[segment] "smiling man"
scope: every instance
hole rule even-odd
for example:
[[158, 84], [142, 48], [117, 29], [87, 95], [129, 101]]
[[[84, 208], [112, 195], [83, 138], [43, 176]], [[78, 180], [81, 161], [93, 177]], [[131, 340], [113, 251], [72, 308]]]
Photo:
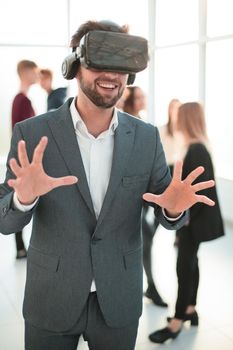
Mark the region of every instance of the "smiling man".
[[182, 181], [182, 162], [176, 164], [172, 180], [164, 155], [157, 128], [116, 109], [115, 105], [121, 96], [126, 85], [132, 83], [136, 73], [146, 67], [148, 56], [144, 39], [127, 34], [126, 28], [110, 22], [91, 22], [82, 25], [72, 38], [71, 44], [73, 52], [63, 62], [62, 71], [65, 78], [70, 79], [76, 78], [78, 85], [77, 97], [68, 99], [66, 103], [58, 109], [17, 124], [14, 129], [8, 161], [8, 169], [5, 181], [0, 187], [0, 232], [7, 234], [21, 230], [33, 218], [33, 226], [28, 255], [27, 277], [23, 310], [25, 321], [25, 350], [75, 350], [82, 334], [91, 350], [134, 350], [139, 318], [142, 311], [142, 263], [141, 214], [143, 199], [149, 201], [159, 222], [168, 229], [176, 230], [186, 222], [188, 214], [184, 211], [199, 201], [211, 205], [215, 204], [208, 198], [195, 193], [200, 190], [214, 185], [213, 181], [191, 185], [204, 170], [201, 166], [195, 169]]

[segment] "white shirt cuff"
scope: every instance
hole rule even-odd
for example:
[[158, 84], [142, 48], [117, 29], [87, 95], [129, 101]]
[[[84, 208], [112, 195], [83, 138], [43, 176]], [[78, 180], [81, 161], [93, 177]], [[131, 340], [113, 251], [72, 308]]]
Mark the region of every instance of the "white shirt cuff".
[[32, 204], [28, 205], [24, 205], [20, 203], [15, 192], [14, 191], [13, 200], [13, 204], [14, 208], [19, 210], [23, 212], [26, 212], [31, 210], [36, 204], [39, 198], [36, 199]]
[[181, 213], [178, 217], [174, 218], [175, 217], [172, 218], [167, 216], [165, 212], [165, 210], [166, 209], [162, 208], [162, 212], [164, 216], [167, 220], [171, 221], [171, 222], [179, 220], [182, 216], [184, 212]]

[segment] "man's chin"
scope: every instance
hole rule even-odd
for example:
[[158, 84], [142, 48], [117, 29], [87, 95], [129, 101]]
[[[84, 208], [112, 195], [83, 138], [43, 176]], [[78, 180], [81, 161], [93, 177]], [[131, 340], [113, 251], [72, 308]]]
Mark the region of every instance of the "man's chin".
[[111, 108], [115, 106], [118, 100], [119, 99], [113, 99], [115, 100], [107, 101], [92, 101], [96, 106], [103, 109], [107, 109]]

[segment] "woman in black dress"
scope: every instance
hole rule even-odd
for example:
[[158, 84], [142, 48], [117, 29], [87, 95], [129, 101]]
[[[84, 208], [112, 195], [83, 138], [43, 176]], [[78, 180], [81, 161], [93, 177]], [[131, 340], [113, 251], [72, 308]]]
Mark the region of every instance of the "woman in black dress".
[[[155, 332], [149, 335], [151, 341], [157, 343], [162, 343], [169, 339], [175, 339], [180, 332], [184, 321], [191, 321], [191, 325], [198, 326], [198, 315], [196, 309], [196, 303], [199, 280], [199, 270], [197, 253], [201, 242], [209, 241], [215, 239], [224, 235], [224, 228], [216, 190], [216, 186], [202, 191], [200, 193], [207, 196], [215, 202], [215, 206], [208, 206], [202, 203], [198, 203], [190, 208], [190, 217], [185, 226], [178, 230], [179, 238], [177, 264], [178, 290], [174, 317], [168, 318], [168, 323], [166, 327]], [[186, 146], [186, 153], [184, 157], [183, 168], [183, 178], [198, 166], [203, 166], [205, 170], [199, 177], [197, 181], [206, 181], [214, 178], [214, 173], [206, 130], [204, 111], [201, 105], [196, 102], [183, 104], [179, 109], [177, 122], [178, 128], [183, 134]]]

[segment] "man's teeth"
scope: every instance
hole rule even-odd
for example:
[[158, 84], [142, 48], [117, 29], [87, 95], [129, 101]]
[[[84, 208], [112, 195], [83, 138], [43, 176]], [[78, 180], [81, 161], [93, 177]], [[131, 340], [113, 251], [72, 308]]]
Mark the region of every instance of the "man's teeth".
[[115, 87], [115, 85], [110, 83], [99, 83], [98, 85], [101, 87], [105, 88], [109, 88], [114, 89]]

